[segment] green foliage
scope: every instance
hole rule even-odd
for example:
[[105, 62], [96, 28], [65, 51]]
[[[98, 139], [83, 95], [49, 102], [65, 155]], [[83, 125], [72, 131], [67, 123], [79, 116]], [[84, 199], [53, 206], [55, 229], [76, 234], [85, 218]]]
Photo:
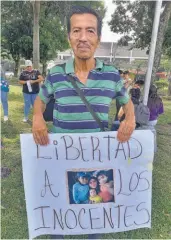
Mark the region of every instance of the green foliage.
[[167, 56], [171, 58], [171, 17], [169, 21], [169, 22], [165, 36], [164, 43], [163, 44], [164, 48], [164, 52]]
[[[110, 20], [109, 25], [112, 31], [116, 33], [120, 33], [130, 37], [133, 42], [133, 46], [139, 48], [143, 49], [147, 47], [148, 49], [150, 44], [151, 40], [152, 27], [153, 23], [155, 5], [155, 1], [143, 1], [138, 0], [134, 1], [113, 1], [116, 3], [117, 7], [114, 13], [113, 13], [111, 21]], [[170, 51], [171, 41], [171, 30], [169, 26], [168, 28], [165, 35], [165, 42], [164, 46], [168, 46], [167, 51]], [[165, 0], [163, 3], [164, 8], [166, 4]]]
[[[20, 2], [16, 1], [14, 5], [9, 6], [8, 2], [3, 4], [3, 13], [4, 11], [2, 22], [3, 27], [2, 30], [2, 34], [5, 40], [3, 45], [9, 50], [12, 55], [14, 59], [19, 56], [23, 57], [27, 59], [31, 59], [33, 54], [33, 30], [32, 11], [32, 7], [30, 2]], [[63, 50], [68, 47], [66, 35], [66, 28], [62, 27], [59, 19], [56, 15], [50, 16], [51, 15], [45, 16], [46, 8], [47, 6], [44, 4], [41, 9], [40, 26], [40, 61], [43, 62], [47, 61], [49, 57], [56, 57], [56, 50]], [[15, 15], [16, 17], [9, 21], [6, 16], [7, 11], [9, 14], [9, 11], [13, 12], [13, 16]], [[20, 12], [19, 8], [23, 9], [23, 12]]]
[[[99, 12], [103, 18], [105, 13], [104, 3], [101, 1], [84, 1], [86, 2], [78, 1], [42, 1], [40, 9], [40, 18], [39, 22], [40, 28], [40, 62], [44, 64], [49, 60], [57, 56], [57, 51], [61, 51], [66, 49], [69, 47], [67, 37], [66, 22], [65, 20], [70, 10], [73, 5], [80, 5], [89, 6], [95, 9]], [[2, 35], [4, 40], [2, 43], [2, 47], [7, 49], [11, 54], [14, 60], [24, 57], [26, 59], [31, 59], [33, 55], [33, 10], [30, 1], [15, 1], [15, 3], [10, 1], [3, 1], [2, 4]]]
[[156, 84], [157, 88], [164, 88], [168, 87], [168, 81], [165, 79], [161, 79], [157, 81], [155, 81], [155, 86]]
[[170, 72], [171, 70], [171, 57], [169, 58], [170, 57], [166, 57], [168, 58], [164, 57], [161, 59], [160, 66], [162, 68], [164, 68], [166, 72]]
[[[7, 49], [10, 53], [15, 61], [19, 59], [21, 54], [22, 55], [26, 55], [22, 52], [23, 50], [27, 53], [26, 56], [29, 59], [32, 54], [31, 50], [30, 52], [30, 47], [28, 47], [28, 41], [30, 41], [30, 39], [32, 32], [32, 31], [31, 8], [29, 2], [25, 2], [25, 1], [22, 2], [18, 1], [14, 3], [14, 2], [3, 1], [2, 4], [1, 8], [2, 12], [2, 35], [3, 39], [2, 43], [2, 47]], [[26, 45], [26, 48], [22, 47]]]

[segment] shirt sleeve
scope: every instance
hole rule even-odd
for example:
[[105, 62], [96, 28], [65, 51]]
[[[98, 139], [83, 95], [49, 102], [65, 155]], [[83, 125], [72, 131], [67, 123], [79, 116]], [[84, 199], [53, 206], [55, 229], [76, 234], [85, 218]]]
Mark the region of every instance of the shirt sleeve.
[[48, 103], [54, 94], [54, 91], [53, 86], [51, 81], [51, 77], [49, 73], [48, 75], [44, 83], [45, 84], [42, 84], [40, 88], [39, 95], [40, 99], [46, 104]]
[[116, 99], [119, 103], [121, 105], [126, 105], [124, 104], [128, 103], [129, 99], [129, 96], [127, 90], [124, 86], [123, 79], [122, 80], [119, 76], [120, 80], [116, 83], [116, 89], [115, 87], [116, 93]]

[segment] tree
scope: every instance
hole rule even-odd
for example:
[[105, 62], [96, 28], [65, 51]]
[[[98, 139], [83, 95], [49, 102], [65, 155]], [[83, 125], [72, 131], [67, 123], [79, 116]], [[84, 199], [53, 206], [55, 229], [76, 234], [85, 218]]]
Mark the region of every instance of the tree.
[[112, 54], [113, 58], [112, 62], [114, 63], [115, 62], [116, 54], [117, 50], [119, 46], [128, 46], [128, 42], [132, 39], [128, 36], [124, 36], [122, 37], [118, 40], [116, 44], [112, 43], [113, 44], [112, 49]]
[[[141, 48], [142, 49], [147, 47], [149, 49], [150, 45], [153, 21], [154, 16], [155, 2], [151, 1], [137, 1], [131, 2], [115, 1], [117, 6], [116, 10], [112, 16], [112, 18], [109, 23], [110, 27], [113, 32], [120, 33], [128, 36], [132, 38], [133, 43], [133, 47]], [[161, 14], [157, 41], [156, 48], [152, 78], [154, 80], [157, 70], [159, 66], [162, 52], [162, 48], [164, 40], [164, 36], [168, 33], [168, 30], [166, 31], [171, 13], [171, 1], [163, 1], [163, 10]]]
[[[161, 60], [160, 66], [163, 68], [164, 68], [167, 73], [167, 77], [168, 77], [170, 72], [171, 72], [171, 57], [169, 58], [168, 56], [164, 56]], [[171, 96], [171, 81], [169, 81], [168, 88], [168, 96]]]
[[[15, 62], [15, 76], [18, 72], [18, 68], [20, 57], [24, 57], [26, 59], [33, 59], [33, 52], [37, 55], [36, 52], [39, 48], [39, 41], [35, 40], [37, 45], [33, 51], [33, 20], [32, 22], [33, 11], [32, 6], [30, 2], [20, 2], [18, 1], [13, 4], [9, 5], [9, 2], [3, 2], [2, 7], [2, 34], [4, 41], [1, 43], [4, 50], [5, 47], [11, 54]], [[56, 50], [63, 50], [68, 47], [67, 42], [67, 38], [66, 29], [62, 28], [61, 24], [58, 17], [53, 12], [51, 15], [45, 16], [44, 12], [47, 10], [47, 6], [45, 5], [41, 7], [40, 26], [40, 53], [41, 61], [43, 61], [43, 66], [45, 65], [44, 62], [48, 60], [48, 57], [56, 57]], [[38, 56], [36, 62], [36, 68], [38, 68], [39, 58]], [[9, 19], [9, 15], [12, 11], [12, 17]], [[37, 33], [37, 30], [34, 32]], [[35, 62], [35, 60], [32, 61]]]
[[40, 56], [40, 52], [39, 45], [40, 47], [39, 36], [39, 21], [40, 5], [40, 1], [34, 0], [32, 0], [31, 3], [32, 3], [33, 11], [33, 62], [34, 68], [39, 69]]
[[62, 27], [58, 18], [56, 17], [52, 19], [50, 20], [52, 21], [43, 21], [43, 19], [40, 23], [40, 60], [43, 65], [43, 74], [45, 74], [46, 70], [46, 62], [51, 59], [55, 58], [57, 55], [57, 51], [61, 51], [65, 49], [69, 48], [69, 46], [67, 38], [67, 33], [66, 28]]
[[[57, 51], [61, 51], [66, 49], [69, 47], [67, 39], [66, 22], [66, 18], [72, 6], [79, 4], [89, 6], [95, 9], [104, 17], [105, 12], [104, 3], [100, 1], [87, 1], [83, 2], [73, 1], [31, 1], [33, 2], [25, 1], [15, 1], [15, 3], [10, 1], [3, 1], [2, 4], [2, 35], [5, 39], [3, 47], [7, 49], [11, 54], [16, 64], [16, 68], [15, 73], [19, 72], [18, 71], [18, 67], [20, 56], [29, 59], [33, 59], [34, 65], [37, 69], [39, 60], [38, 53], [35, 52], [40, 48], [40, 61], [43, 65], [43, 72], [45, 72], [46, 64], [47, 61], [55, 57], [56, 57]], [[39, 25], [40, 35], [39, 40], [37, 35], [37, 40], [33, 37], [33, 30], [36, 34], [38, 33], [38, 27]], [[37, 26], [37, 30], [33, 29], [33, 25]], [[33, 15], [34, 13], [35, 24], [33, 24]], [[34, 46], [35, 46], [33, 51], [33, 41], [35, 42]]]
[[171, 57], [171, 17], [169, 21], [169, 22], [165, 36], [163, 44], [164, 48], [164, 53], [169, 57]]
[[7, 49], [7, 50], [12, 57], [15, 62], [15, 66], [14, 73], [16, 77], [18, 73], [19, 63], [21, 55], [25, 55], [29, 59], [32, 55], [32, 50], [29, 48], [31, 40], [32, 31], [32, 27], [31, 15], [30, 10], [31, 10], [29, 2], [24, 1], [22, 2], [19, 1], [15, 2], [8, 1], [6, 1], [1, 2], [1, 36], [2, 34], [1, 50], [3, 49]]

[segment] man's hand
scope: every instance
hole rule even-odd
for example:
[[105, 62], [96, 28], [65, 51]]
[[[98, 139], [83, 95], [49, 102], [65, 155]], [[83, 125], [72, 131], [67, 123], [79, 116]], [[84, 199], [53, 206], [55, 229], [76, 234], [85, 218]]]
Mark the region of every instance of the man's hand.
[[29, 80], [31, 85], [32, 84], [34, 83], [34, 80]]
[[129, 100], [126, 104], [122, 106], [123, 111], [125, 115], [125, 120], [122, 122], [121, 123], [119, 128], [118, 131], [117, 137], [118, 141], [123, 142], [124, 142], [128, 141], [136, 126], [135, 121], [134, 106], [131, 100]]
[[32, 130], [33, 136], [36, 144], [42, 145], [46, 145], [49, 144], [48, 132], [46, 124], [43, 118], [43, 116], [38, 115], [34, 115], [33, 117], [33, 121]]
[[126, 120], [122, 121], [118, 130], [117, 136], [117, 140], [120, 142], [125, 142], [129, 140], [135, 128], [135, 123], [134, 121], [130, 121], [125, 119]]
[[122, 117], [124, 113], [123, 108], [121, 106], [120, 109], [118, 113], [118, 119], [119, 121]]

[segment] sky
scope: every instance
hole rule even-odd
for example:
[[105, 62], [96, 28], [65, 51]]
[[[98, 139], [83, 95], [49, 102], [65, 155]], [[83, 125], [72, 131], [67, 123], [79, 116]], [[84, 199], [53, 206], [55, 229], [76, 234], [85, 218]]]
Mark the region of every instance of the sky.
[[109, 20], [110, 22], [111, 16], [115, 10], [116, 7], [114, 3], [112, 3], [112, 0], [104, 0], [105, 4], [105, 7], [107, 7], [107, 11], [105, 17], [103, 21], [102, 36], [102, 37], [101, 41], [104, 42], [116, 42], [121, 36], [121, 35], [114, 33], [110, 31], [110, 28], [107, 23]]

